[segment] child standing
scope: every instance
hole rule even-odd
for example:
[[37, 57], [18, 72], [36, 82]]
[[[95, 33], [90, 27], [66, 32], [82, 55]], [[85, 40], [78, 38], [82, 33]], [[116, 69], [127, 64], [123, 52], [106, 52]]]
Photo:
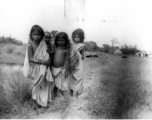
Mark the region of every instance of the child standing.
[[56, 88], [57, 86], [58, 92], [59, 93], [64, 94], [66, 90], [67, 92], [68, 90], [68, 74], [67, 76], [68, 72], [68, 60], [69, 44], [70, 43], [69, 40], [68, 35], [64, 32], [59, 32], [56, 37], [55, 40], [55, 51], [53, 59], [52, 69], [52, 73], [54, 77], [55, 83]]
[[50, 92], [49, 94], [49, 89], [51, 86], [50, 87], [50, 82], [53, 82], [53, 79], [51, 75], [50, 69], [48, 69], [48, 67], [50, 64], [49, 54], [46, 52], [47, 48], [47, 46], [43, 39], [44, 35], [44, 31], [43, 30], [40, 26], [36, 25], [34, 25], [31, 29], [29, 37], [29, 42], [27, 46], [26, 54], [24, 63], [23, 72], [24, 76], [28, 78], [33, 80], [33, 84], [32, 97], [40, 106], [46, 107], [49, 100], [50, 103], [52, 101], [51, 94]]
[[47, 46], [47, 52], [49, 53], [51, 61], [52, 61], [53, 56], [55, 48], [53, 44], [52, 45], [52, 40], [51, 33], [47, 31], [45, 32], [44, 41], [46, 42]]
[[72, 96], [77, 97], [80, 92], [82, 92], [83, 88], [83, 61], [82, 61], [84, 58], [84, 52], [85, 44], [83, 44], [85, 36], [84, 38], [84, 31], [81, 29], [77, 29], [72, 33], [72, 37], [73, 43], [71, 45], [69, 57], [69, 70], [70, 74], [69, 81], [69, 88], [71, 92]]
[[[47, 69], [51, 69], [53, 57], [55, 49], [54, 44], [52, 44], [52, 40], [51, 33], [47, 31], [45, 31], [44, 40], [47, 46], [47, 50], [46, 50], [50, 57], [50, 65], [48, 66], [49, 68]], [[51, 94], [50, 98], [51, 96], [53, 100], [54, 98], [54, 93], [53, 95], [54, 85], [54, 79], [53, 82], [49, 82], [49, 83], [51, 87], [49, 87], [50, 89], [49, 88], [49, 93], [51, 93]], [[52, 76], [52, 75], [53, 74], [49, 75]], [[47, 75], [46, 77], [48, 77]]]

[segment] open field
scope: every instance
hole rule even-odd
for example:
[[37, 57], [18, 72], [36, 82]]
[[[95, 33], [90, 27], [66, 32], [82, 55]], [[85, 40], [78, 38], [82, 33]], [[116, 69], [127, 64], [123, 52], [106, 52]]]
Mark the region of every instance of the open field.
[[[33, 83], [30, 81], [25, 79], [21, 72], [19, 72], [7, 75], [1, 72], [0, 73], [1, 80], [3, 87], [1, 87], [1, 98], [0, 104], [4, 109], [1, 110], [0, 113], [1, 118], [34, 118], [41, 119], [45, 118], [52, 119], [50, 118], [67, 119], [73, 118], [82, 119], [86, 118], [89, 119], [102, 119], [106, 118], [111, 119], [145, 119], [147, 118], [152, 119], [151, 111], [152, 109], [152, 84], [151, 80], [152, 76], [152, 58], [143, 58], [129, 57], [124, 59], [119, 56], [111, 55], [102, 53], [98, 53], [101, 57], [93, 58], [85, 58], [84, 63], [84, 84], [85, 88], [83, 93], [79, 97], [78, 99], [74, 99], [68, 96], [57, 98], [48, 108], [34, 109], [34, 103], [30, 98], [24, 99], [22, 98], [28, 98], [24, 96], [30, 96], [30, 87]], [[19, 92], [18, 96], [14, 96]], [[10, 104], [12, 100], [14, 104]], [[9, 99], [11, 95], [12, 99]], [[13, 75], [13, 77], [10, 76]]]
[[72, 111], [67, 118], [73, 118], [73, 116], [77, 116], [76, 118], [80, 118], [85, 119], [83, 118], [100, 119], [141, 119], [152, 118], [151, 112], [152, 108], [152, 101], [151, 103], [152, 95], [152, 87], [151, 89], [152, 84], [151, 80], [152, 74], [152, 67], [151, 69], [152, 62], [152, 58], [139, 58], [131, 57], [124, 59], [119, 56], [104, 54], [99, 58], [92, 58], [86, 59], [84, 64], [85, 68], [85, 89], [84, 93], [80, 96], [79, 100], [72, 102], [73, 107], [68, 111]]
[[24, 57], [25, 57], [26, 45], [20, 45], [20, 46], [12, 44], [0, 44], [0, 64], [14, 64], [23, 65]]

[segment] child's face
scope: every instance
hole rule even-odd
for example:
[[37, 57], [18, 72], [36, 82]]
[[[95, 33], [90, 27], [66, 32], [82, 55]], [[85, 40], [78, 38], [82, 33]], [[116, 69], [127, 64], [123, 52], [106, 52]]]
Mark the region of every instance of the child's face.
[[51, 35], [47, 33], [46, 33], [44, 37], [45, 42], [48, 44], [50, 43], [51, 39]]
[[74, 42], [76, 43], [80, 43], [80, 39], [79, 35], [75, 35], [74, 38]]
[[42, 40], [42, 36], [38, 31], [34, 31], [32, 34], [32, 40], [38, 43]]
[[57, 41], [57, 43], [59, 46], [60, 47], [65, 47], [66, 42], [65, 39], [61, 38], [60, 37]]

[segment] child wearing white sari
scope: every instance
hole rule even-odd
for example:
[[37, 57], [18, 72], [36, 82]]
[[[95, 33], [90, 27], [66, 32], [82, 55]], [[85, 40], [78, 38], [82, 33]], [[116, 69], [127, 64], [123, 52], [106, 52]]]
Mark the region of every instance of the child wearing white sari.
[[82, 29], [76, 29], [72, 34], [73, 43], [72, 43], [70, 47], [69, 60], [69, 88], [71, 92], [72, 96], [77, 97], [79, 93], [81, 93], [83, 90], [83, 61], [82, 61], [84, 58], [84, 52], [85, 44], [83, 44], [84, 40], [84, 33]]
[[44, 31], [43, 30], [40, 26], [36, 25], [34, 25], [31, 30], [30, 33], [30, 38], [27, 47], [25, 59], [24, 63], [23, 72], [24, 76], [32, 80], [33, 82], [32, 98], [41, 106], [46, 107], [48, 103], [52, 101], [51, 90], [53, 79], [52, 74], [49, 67], [51, 61], [50, 60], [49, 54], [46, 52], [47, 48], [47, 46], [44, 40], [43, 39], [44, 35]]

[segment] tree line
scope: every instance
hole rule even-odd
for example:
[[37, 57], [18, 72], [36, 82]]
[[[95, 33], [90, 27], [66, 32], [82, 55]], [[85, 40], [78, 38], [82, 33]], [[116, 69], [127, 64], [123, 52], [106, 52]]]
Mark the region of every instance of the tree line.
[[139, 51], [136, 45], [132, 46], [133, 45], [125, 45], [127, 44], [122, 45], [119, 47], [115, 44], [121, 44], [115, 39], [117, 38], [115, 38], [111, 40], [111, 45], [107, 44], [103, 44], [101, 45], [103, 46], [99, 47], [96, 42], [92, 41], [88, 41], [84, 42], [86, 46], [86, 51], [98, 51], [106, 53], [112, 53], [113, 54], [115, 50], [117, 50], [119, 48], [123, 54], [129, 55], [130, 54], [134, 54]]
[[121, 48], [117, 47], [112, 47], [108, 44], [103, 44], [101, 50], [103, 52], [108, 53], [112, 53], [117, 49], [119, 48], [123, 54], [134, 54], [139, 51], [141, 50], [138, 50], [137, 46], [136, 45], [132, 46], [133, 45], [127, 45], [125, 44], [120, 47]]
[[[98, 44], [94, 41], [85, 41], [84, 43], [86, 47], [85, 48], [86, 51], [98, 51], [108, 53], [114, 53], [115, 50], [119, 48], [123, 54], [134, 54], [139, 51], [140, 50], [138, 50], [136, 45], [133, 46], [129, 45], [131, 46], [125, 45], [127, 44], [121, 46], [120, 48], [117, 46], [115, 45], [120, 43], [115, 39], [117, 38], [115, 38], [111, 40], [111, 45], [107, 44], [102, 44], [102, 45], [101, 47], [97, 45]], [[0, 44], [10, 44], [8, 43], [19, 45], [23, 45], [23, 41], [22, 43], [21, 41], [14, 38], [9, 37], [5, 37], [3, 36], [1, 37], [0, 38]]]
[[10, 44], [8, 43], [18, 45], [23, 45], [23, 41], [22, 43], [21, 41], [14, 38], [9, 37], [5, 37], [4, 36], [0, 37], [0, 44]]

